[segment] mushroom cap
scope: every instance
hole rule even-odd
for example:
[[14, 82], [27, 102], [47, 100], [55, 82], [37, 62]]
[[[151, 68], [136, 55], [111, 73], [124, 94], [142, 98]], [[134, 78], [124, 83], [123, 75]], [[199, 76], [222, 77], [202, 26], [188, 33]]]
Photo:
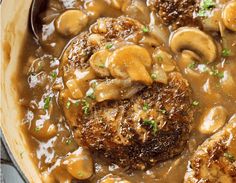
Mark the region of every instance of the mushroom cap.
[[224, 23], [227, 28], [233, 31], [236, 31], [236, 1], [232, 1], [226, 5], [222, 13], [222, 19]]
[[196, 28], [190, 27], [182, 27], [178, 29], [171, 35], [169, 42], [170, 47], [173, 52], [176, 53], [182, 52], [184, 50], [190, 50], [194, 52], [199, 55], [202, 61], [208, 63], [212, 62], [216, 59], [217, 55], [217, 49], [216, 45], [211, 37], [202, 31]]

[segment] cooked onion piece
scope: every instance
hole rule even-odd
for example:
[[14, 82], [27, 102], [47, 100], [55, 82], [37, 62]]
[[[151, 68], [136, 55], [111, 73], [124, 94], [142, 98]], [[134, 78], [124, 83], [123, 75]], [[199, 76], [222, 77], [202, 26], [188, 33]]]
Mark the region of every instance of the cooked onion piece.
[[93, 161], [92, 157], [90, 153], [87, 149], [80, 147], [79, 149], [68, 155], [63, 163], [66, 167], [67, 170], [71, 175], [79, 180], [84, 180], [90, 178], [93, 174], [94, 164], [93, 166]]
[[224, 76], [220, 81], [222, 88], [223, 92], [227, 94], [229, 96], [234, 97], [232, 98], [236, 99], [236, 92], [235, 94], [236, 88], [236, 81], [233, 77], [231, 73], [228, 71], [224, 71]]
[[144, 48], [140, 46], [132, 45], [128, 45], [117, 49], [113, 53], [110, 57], [109, 60], [108, 67], [112, 76], [116, 78], [122, 79], [126, 79], [129, 77], [134, 81], [140, 82], [145, 84], [148, 85], [152, 84], [152, 80], [148, 71], [151, 68], [152, 60], [147, 50]]
[[85, 1], [84, 7], [89, 18], [93, 20], [94, 20], [99, 17], [102, 13], [104, 10], [105, 12], [105, 3], [101, 1], [95, 0], [91, 0], [89, 1]]
[[108, 68], [106, 68], [106, 64], [107, 60], [111, 54], [112, 53], [107, 50], [101, 50], [97, 52], [92, 55], [89, 61], [90, 63], [90, 65], [95, 72], [97, 74], [102, 77], [106, 77], [110, 75]]
[[74, 36], [78, 34], [87, 24], [88, 20], [88, 18], [86, 14], [79, 10], [67, 10], [58, 17], [55, 22], [56, 31], [65, 36]]
[[192, 77], [196, 78], [200, 77], [201, 74], [197, 72], [191, 68], [191, 65], [198, 63], [200, 59], [198, 55], [197, 55], [193, 52], [192, 51], [184, 50], [181, 55], [179, 62], [180, 69], [184, 71], [184, 73]]
[[58, 130], [56, 125], [50, 120], [44, 120], [43, 117], [41, 119], [34, 121], [31, 125], [30, 129], [33, 136], [40, 140], [47, 140], [51, 138], [57, 134]]
[[141, 22], [145, 24], [149, 22], [149, 10], [144, 1], [140, 0], [131, 1], [131, 5], [130, 3], [129, 5], [127, 0], [125, 0], [123, 4], [124, 13], [130, 17], [140, 21]]
[[97, 85], [95, 91], [95, 97], [98, 102], [101, 102], [106, 100], [125, 99], [132, 97], [135, 94], [142, 89], [145, 86], [138, 83], [133, 83], [130, 79], [122, 80], [117, 79], [113, 79], [113, 80], [103, 82]]
[[222, 18], [224, 23], [227, 28], [233, 31], [236, 31], [236, 1], [230, 1], [225, 7], [222, 13]]
[[174, 64], [172, 56], [168, 53], [160, 49], [156, 49], [153, 54], [153, 56], [152, 54], [153, 60], [154, 60], [161, 65], [161, 66], [165, 72], [170, 72], [174, 70], [175, 68], [175, 64]]
[[76, 79], [70, 79], [72, 80], [68, 80], [66, 83], [66, 87], [67, 86], [71, 94], [74, 99], [79, 99], [83, 97], [84, 96], [84, 92], [82, 90], [79, 86]]
[[153, 63], [152, 72], [151, 76], [154, 81], [159, 82], [165, 84], [167, 84], [168, 80], [168, 78], [166, 72], [160, 67], [158, 63], [155, 63], [154, 65]]
[[214, 9], [210, 15], [202, 20], [203, 24], [204, 30], [211, 31], [219, 31], [220, 29], [219, 25], [221, 22], [221, 11], [222, 13], [221, 9]]
[[201, 123], [200, 121], [199, 131], [204, 134], [210, 134], [214, 133], [222, 127], [223, 127], [226, 121], [227, 116], [227, 112], [225, 108], [221, 106], [217, 106], [210, 109], [205, 112], [203, 117], [202, 118]]
[[100, 182], [101, 183], [130, 183], [130, 182], [126, 180], [119, 177], [114, 176], [111, 174], [108, 175], [103, 178], [102, 179]]

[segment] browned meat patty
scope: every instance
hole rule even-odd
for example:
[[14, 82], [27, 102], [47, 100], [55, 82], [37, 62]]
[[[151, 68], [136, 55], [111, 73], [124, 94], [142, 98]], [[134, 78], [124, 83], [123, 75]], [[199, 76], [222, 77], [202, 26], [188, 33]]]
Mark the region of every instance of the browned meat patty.
[[199, 9], [199, 0], [150, 0], [150, 3], [153, 10], [155, 10], [162, 19], [164, 23], [168, 25], [172, 25], [173, 29], [175, 29], [182, 26], [191, 25], [196, 25], [197, 21], [194, 17], [194, 12], [197, 12]]
[[[90, 104], [87, 104], [83, 99], [79, 106], [71, 105], [69, 110], [66, 106], [67, 97], [63, 93], [60, 98], [67, 120], [74, 132], [75, 137], [79, 145], [87, 146], [92, 150], [105, 155], [110, 161], [123, 167], [127, 167], [133, 169], [143, 169], [153, 165], [157, 162], [171, 158], [179, 154], [183, 151], [189, 137], [193, 115], [191, 104], [191, 91], [188, 83], [179, 72], [174, 72], [169, 75], [168, 84], [155, 83], [147, 88], [147, 86], [127, 100], [113, 100]], [[61, 66], [61, 72], [64, 82], [73, 77], [71, 73], [77, 68], [86, 68], [90, 66], [88, 60], [91, 55], [109, 42], [130, 40], [135, 44], [141, 33], [142, 25], [136, 21], [125, 17], [120, 17], [116, 19], [110, 18], [99, 19], [98, 22], [91, 26], [90, 31], [83, 33], [73, 40], [65, 51]], [[100, 43], [90, 43], [89, 38], [92, 34], [100, 35]], [[104, 21], [102, 31], [98, 29], [100, 21]], [[87, 110], [85, 114], [77, 109]]]
[[193, 183], [197, 182], [208, 183], [236, 183], [236, 114], [235, 114], [225, 128], [215, 134], [204, 142], [198, 149], [195, 153], [192, 159], [190, 160], [187, 172], [185, 176], [185, 183]]

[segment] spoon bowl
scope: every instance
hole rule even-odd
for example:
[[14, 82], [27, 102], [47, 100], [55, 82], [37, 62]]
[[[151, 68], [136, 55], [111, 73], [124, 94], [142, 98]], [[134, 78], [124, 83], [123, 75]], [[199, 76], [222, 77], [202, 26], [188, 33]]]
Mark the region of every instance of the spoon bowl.
[[42, 10], [45, 10], [47, 6], [47, 1], [45, 0], [33, 0], [31, 4], [29, 18], [29, 27], [35, 38], [38, 39], [40, 38], [39, 33], [40, 28], [41, 30], [41, 26], [42, 24], [40, 23], [41, 21], [39, 17], [40, 13], [44, 11]]

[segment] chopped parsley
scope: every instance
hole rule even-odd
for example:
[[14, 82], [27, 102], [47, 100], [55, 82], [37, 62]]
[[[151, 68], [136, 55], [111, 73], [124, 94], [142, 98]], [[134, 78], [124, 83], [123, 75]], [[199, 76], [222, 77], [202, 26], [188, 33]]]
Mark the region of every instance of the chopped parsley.
[[166, 112], [166, 110], [164, 109], [159, 109], [159, 111], [163, 114], [167, 113]]
[[54, 80], [57, 76], [57, 73], [56, 72], [52, 72], [51, 75], [51, 76]]
[[163, 61], [163, 57], [159, 55], [156, 57], [158, 62], [162, 62]]
[[72, 143], [72, 139], [68, 139], [65, 141], [66, 145], [70, 145]]
[[153, 131], [154, 134], [156, 134], [158, 130], [157, 122], [154, 120], [144, 120], [143, 123], [145, 125], [147, 125], [151, 127]]
[[196, 68], [196, 64], [197, 63], [193, 62], [189, 64], [188, 67], [188, 68], [192, 69]]
[[113, 44], [107, 44], [106, 47], [106, 49], [111, 49], [113, 46]]
[[198, 106], [199, 105], [199, 101], [194, 100], [192, 103], [193, 106]]
[[101, 63], [101, 64], [96, 65], [100, 68], [105, 68], [105, 64]]
[[40, 131], [42, 127], [36, 126], [34, 130], [37, 132], [39, 132]]
[[214, 68], [213, 67], [209, 73], [211, 75], [217, 77], [221, 79], [224, 77], [224, 73], [219, 71], [218, 69]]
[[69, 109], [71, 105], [71, 102], [69, 101], [67, 101], [66, 106], [67, 109]]
[[76, 104], [74, 105], [78, 107], [79, 105], [79, 101], [77, 101], [73, 104]]
[[148, 111], [149, 107], [150, 108], [148, 104], [146, 103], [144, 103], [143, 107], [143, 111]]
[[157, 74], [153, 73], [152, 72], [151, 77], [154, 81], [155, 80], [157, 79]]
[[45, 98], [44, 101], [44, 110], [45, 110], [49, 109], [50, 101], [51, 101], [51, 97], [49, 96]]
[[226, 48], [225, 47], [222, 51], [222, 55], [223, 57], [227, 57], [230, 56], [231, 52], [231, 50]]
[[224, 157], [226, 157], [230, 162], [234, 162], [235, 161], [235, 157], [231, 154], [229, 152], [225, 152], [227, 153], [224, 153]]
[[143, 33], [148, 33], [149, 31], [148, 26], [147, 28], [146, 26], [142, 28]]
[[84, 173], [80, 171], [79, 170], [78, 175], [79, 177], [83, 177], [84, 175]]
[[87, 115], [89, 114], [89, 110], [90, 106], [89, 102], [87, 100], [83, 99], [82, 102], [82, 109], [84, 114]]
[[199, 9], [198, 16], [204, 17], [205, 15], [206, 17], [206, 13], [209, 9], [210, 10], [215, 7], [216, 4], [215, 3], [213, 0], [202, 0], [200, 4], [200, 11]]

